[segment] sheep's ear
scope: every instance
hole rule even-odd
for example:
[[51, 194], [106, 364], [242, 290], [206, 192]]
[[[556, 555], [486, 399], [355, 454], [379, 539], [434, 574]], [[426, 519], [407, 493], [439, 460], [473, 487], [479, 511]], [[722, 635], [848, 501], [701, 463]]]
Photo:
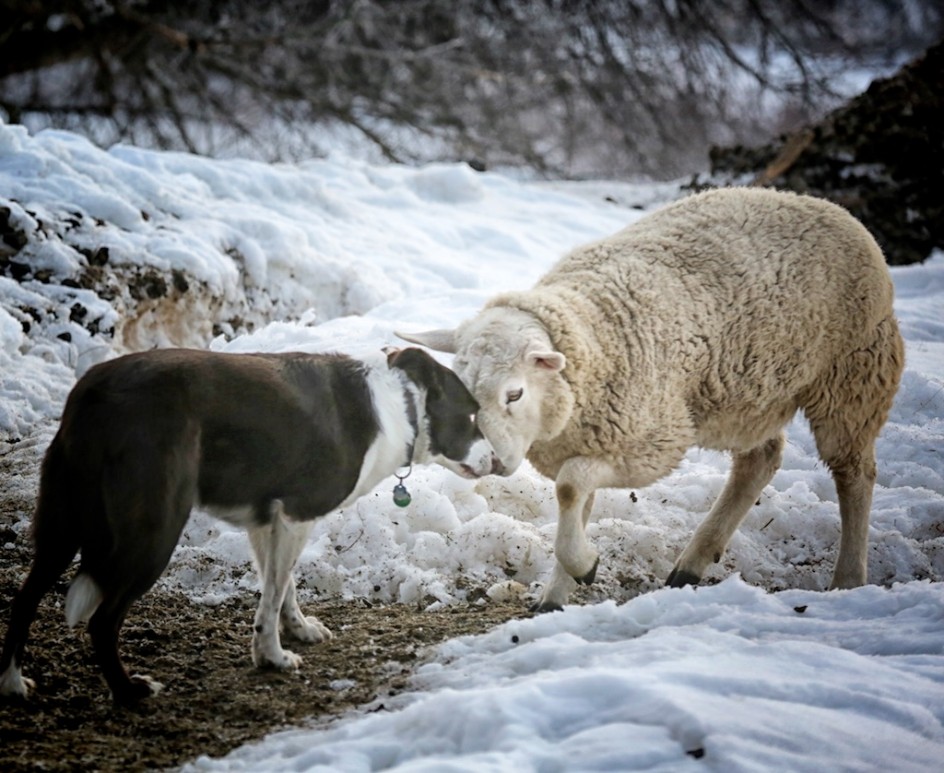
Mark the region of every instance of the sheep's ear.
[[528, 363], [542, 369], [557, 372], [563, 370], [566, 364], [566, 359], [564, 355], [555, 351], [533, 351], [528, 353], [527, 358]]
[[407, 333], [395, 331], [395, 335], [400, 338], [409, 342], [415, 343], [437, 351], [448, 353], [456, 354], [455, 331], [453, 330], [438, 329], [417, 333]]

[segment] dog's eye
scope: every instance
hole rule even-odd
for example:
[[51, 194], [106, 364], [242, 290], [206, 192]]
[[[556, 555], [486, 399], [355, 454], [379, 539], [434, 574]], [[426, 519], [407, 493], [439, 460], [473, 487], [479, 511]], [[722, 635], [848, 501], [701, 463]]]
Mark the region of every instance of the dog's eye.
[[476, 421], [476, 415], [474, 414], [470, 414], [469, 416], [469, 420], [472, 425], [475, 425]]
[[506, 392], [506, 405], [520, 400], [523, 395], [523, 388], [519, 388], [519, 389]]

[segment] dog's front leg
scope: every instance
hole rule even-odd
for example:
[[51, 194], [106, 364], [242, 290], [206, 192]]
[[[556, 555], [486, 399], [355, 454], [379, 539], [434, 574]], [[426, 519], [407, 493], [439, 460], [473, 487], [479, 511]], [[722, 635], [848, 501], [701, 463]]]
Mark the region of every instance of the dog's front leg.
[[254, 664], [259, 668], [272, 667], [284, 670], [299, 668], [301, 657], [281, 647], [279, 628], [280, 614], [286, 600], [297, 610], [291, 573], [311, 527], [298, 528], [302, 525], [286, 519], [281, 501], [277, 501], [272, 504], [271, 525], [250, 529], [250, 538], [256, 557], [262, 581], [262, 594], [255, 618], [252, 651]]
[[333, 633], [315, 616], [304, 616], [297, 602], [294, 577], [290, 576], [289, 583], [282, 606], [281, 613], [282, 626], [284, 633], [299, 641], [309, 643], [316, 643], [328, 640], [333, 638]]

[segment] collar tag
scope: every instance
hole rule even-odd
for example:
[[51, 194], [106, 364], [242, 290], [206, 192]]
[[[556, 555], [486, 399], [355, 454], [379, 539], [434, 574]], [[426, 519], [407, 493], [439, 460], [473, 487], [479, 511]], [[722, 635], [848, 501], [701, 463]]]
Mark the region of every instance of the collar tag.
[[412, 464], [403, 476], [395, 474], [399, 482], [393, 489], [393, 500], [396, 506], [401, 507], [406, 507], [411, 503], [412, 499], [411, 495], [403, 483], [403, 481], [412, 473]]

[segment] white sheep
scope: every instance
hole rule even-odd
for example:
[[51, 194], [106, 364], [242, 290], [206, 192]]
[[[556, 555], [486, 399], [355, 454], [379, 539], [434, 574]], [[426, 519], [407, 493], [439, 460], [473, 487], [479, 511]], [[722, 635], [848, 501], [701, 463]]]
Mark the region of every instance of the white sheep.
[[554, 571], [535, 609], [543, 611], [563, 606], [576, 584], [593, 582], [599, 557], [584, 535], [596, 488], [643, 487], [672, 472], [691, 446], [731, 451], [734, 463], [724, 490], [677, 561], [666, 583], [672, 586], [698, 583], [710, 562], [718, 562], [731, 537], [781, 463], [785, 426], [798, 409], [803, 410], [837, 487], [842, 533], [831, 588], [855, 587], [866, 582], [869, 514], [876, 471], [874, 446], [897, 389], [904, 361], [903, 345], [893, 313], [893, 288], [882, 252], [867, 230], [841, 207], [819, 199], [764, 189], [734, 188], [693, 195], [662, 208], [609, 238], [578, 248], [558, 262], [530, 291], [503, 293], [458, 329], [400, 335], [408, 340], [456, 354], [454, 368], [481, 404], [480, 425], [510, 475], [526, 456], [540, 473], [555, 479], [559, 511]]

